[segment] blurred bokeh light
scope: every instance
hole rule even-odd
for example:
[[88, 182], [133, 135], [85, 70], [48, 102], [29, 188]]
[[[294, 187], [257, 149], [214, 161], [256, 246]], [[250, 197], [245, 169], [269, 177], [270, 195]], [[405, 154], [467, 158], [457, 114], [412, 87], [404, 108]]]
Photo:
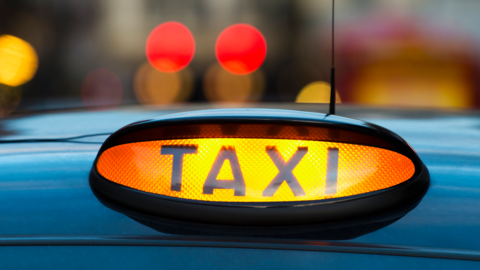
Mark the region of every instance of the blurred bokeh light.
[[204, 78], [204, 93], [208, 100], [212, 102], [230, 102], [239, 103], [253, 101], [258, 101], [262, 96], [264, 92], [264, 75], [262, 71], [258, 70], [252, 73], [244, 75], [238, 75], [230, 73], [217, 64], [210, 66]]
[[[304, 87], [297, 96], [296, 101], [298, 103], [330, 103], [330, 95], [331, 87], [329, 83], [323, 82], [313, 82]], [[341, 98], [336, 90], [336, 103], [341, 103]]]
[[359, 72], [354, 79], [355, 87], [352, 92], [353, 102], [366, 104], [377, 105], [411, 106], [445, 108], [464, 108], [473, 107], [475, 103], [475, 97], [473, 81], [469, 79], [469, 72], [468, 67], [458, 63], [437, 59], [424, 52], [419, 52], [412, 55], [399, 54], [367, 64]]
[[351, 103], [386, 106], [399, 106], [441, 108], [471, 108], [478, 105], [478, 80], [474, 77], [478, 76], [478, 64], [474, 61], [476, 54], [471, 41], [452, 32], [441, 28], [430, 26], [420, 20], [416, 20], [402, 16], [376, 14], [371, 16], [368, 20], [345, 25], [339, 32], [339, 46], [340, 58], [345, 68], [340, 73], [339, 83], [344, 99]]
[[123, 94], [123, 89], [121, 80], [115, 73], [105, 68], [97, 68], [88, 74], [83, 81], [81, 88], [81, 95], [82, 101], [85, 107], [90, 110], [106, 110], [113, 109], [119, 106], [122, 100]]
[[147, 58], [154, 67], [163, 72], [176, 72], [186, 67], [193, 58], [195, 50], [195, 42], [193, 36], [187, 27], [180, 23], [176, 22], [166, 22], [155, 28], [150, 34], [147, 40], [146, 49]]
[[225, 29], [219, 36], [216, 42], [215, 50], [218, 61], [228, 72], [239, 75], [248, 74], [259, 68], [262, 64], [265, 58], [267, 49], [265, 39], [261, 33], [257, 29], [250, 25], [246, 24], [235, 24]]
[[30, 44], [23, 40], [10, 35], [2, 35], [0, 38], [0, 83], [13, 87], [21, 85], [32, 79], [36, 72], [38, 65], [38, 58], [34, 48]]
[[187, 101], [186, 100], [191, 96], [193, 83], [192, 74], [189, 69], [183, 69], [177, 72], [163, 72], [156, 69], [150, 65], [150, 63], [146, 62], [139, 67], [135, 75], [134, 86], [135, 94], [139, 102], [145, 105], [163, 105]]
[[2, 117], [6, 116], [10, 114], [16, 109], [19, 104], [21, 100], [21, 95], [22, 95], [20, 87], [13, 87], [2, 84], [0, 84], [0, 117]]
[[[323, 102], [320, 89], [305, 87], [313, 82], [330, 82], [331, 44], [331, 1], [186, 0], [56, 1], [54, 6], [48, 1], [0, 1], [0, 83], [6, 86], [21, 86], [21, 100], [14, 112], [35, 112], [43, 110], [78, 108], [101, 109], [114, 108], [118, 105], [136, 104], [154, 106], [163, 104], [217, 102], [296, 102]], [[480, 9], [480, 1], [399, 0], [395, 1], [373, 0], [366, 1], [343, 0], [336, 3], [335, 45], [336, 85], [343, 104], [387, 107], [458, 109], [480, 109], [480, 32], [478, 28], [480, 17], [475, 11]], [[108, 67], [112, 73], [105, 71], [87, 76], [95, 67]], [[150, 66], [142, 64], [148, 60]]]

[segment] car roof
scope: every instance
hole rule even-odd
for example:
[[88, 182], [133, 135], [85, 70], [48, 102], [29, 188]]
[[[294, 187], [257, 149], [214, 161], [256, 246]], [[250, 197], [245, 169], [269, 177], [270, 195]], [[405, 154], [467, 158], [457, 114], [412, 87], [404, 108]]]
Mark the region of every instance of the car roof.
[[[162, 234], [104, 206], [91, 191], [88, 179], [90, 170], [101, 144], [107, 137], [104, 133], [110, 133], [130, 123], [174, 112], [208, 108], [209, 106], [173, 107], [149, 109], [137, 107], [129, 107], [114, 111], [91, 112], [75, 111], [12, 116], [0, 122], [3, 141], [45, 138], [62, 138], [90, 134], [104, 134], [96, 136], [78, 139], [74, 142], [32, 142], [2, 143], [0, 147], [0, 163], [3, 168], [0, 172], [0, 233], [5, 241], [28, 235], [35, 241], [42, 237], [54, 237], [67, 241], [72, 237], [80, 237], [113, 241], [120, 239], [165, 239], [183, 241], [214, 241], [212, 237], [196, 238]], [[480, 194], [480, 182], [478, 178], [480, 171], [480, 117], [478, 112], [387, 109], [341, 106], [338, 110], [338, 115], [357, 118], [388, 128], [401, 136], [413, 147], [430, 171], [431, 185], [426, 195], [417, 207], [402, 218], [390, 225], [376, 231], [348, 241], [333, 241], [331, 246], [405, 247], [420, 247], [425, 249], [480, 250], [480, 243], [476, 237], [480, 220], [479, 198]], [[271, 107], [312, 111], [322, 111], [326, 107], [309, 105], [271, 105]], [[233, 245], [258, 244], [258, 240], [241, 239], [231, 240], [214, 240]], [[310, 248], [312, 241], [292, 239], [289, 243]], [[280, 243], [275, 240], [266, 240], [262, 243]]]

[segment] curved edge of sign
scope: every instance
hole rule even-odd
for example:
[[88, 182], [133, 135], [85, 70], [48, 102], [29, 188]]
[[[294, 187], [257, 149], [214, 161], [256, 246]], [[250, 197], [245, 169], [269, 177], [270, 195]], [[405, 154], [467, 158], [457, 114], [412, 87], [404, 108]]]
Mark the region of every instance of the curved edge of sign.
[[[322, 114], [294, 111], [287, 118], [288, 110], [237, 109], [225, 109], [202, 112], [174, 114], [157, 119], [135, 123], [121, 129], [110, 136], [101, 148], [94, 163], [90, 176], [90, 184], [97, 197], [105, 199], [125, 209], [154, 218], [160, 218], [181, 222], [227, 226], [248, 227], [287, 226], [295, 226], [344, 222], [396, 212], [401, 213], [398, 209], [404, 209], [406, 205], [418, 204], [428, 190], [430, 179], [428, 170], [414, 151], [401, 137], [390, 131], [381, 127], [361, 121], [340, 117], [332, 117]], [[97, 162], [102, 152], [111, 147], [125, 143], [121, 138], [133, 132], [148, 130], [154, 128], [182, 124], [211, 124], [240, 123], [299, 125], [319, 126], [351, 131], [372, 136], [392, 144], [395, 151], [402, 154], [411, 159], [415, 166], [415, 173], [409, 180], [389, 188], [353, 196], [318, 201], [270, 202], [238, 203], [195, 201], [148, 193], [120, 185], [104, 178], [97, 170]], [[129, 138], [130, 142], [136, 138]]]
[[292, 226], [230, 226], [211, 224], [205, 224], [194, 222], [189, 222], [170, 219], [144, 214], [116, 204], [109, 200], [102, 197], [94, 191], [94, 193], [102, 204], [111, 209], [127, 216], [139, 223], [158, 231], [162, 233], [177, 235], [214, 236], [229, 236], [273, 238], [294, 239], [325, 240], [344, 240], [353, 239], [366, 234], [376, 231], [389, 225], [400, 219], [418, 205], [422, 196], [418, 199], [410, 202], [390, 211], [371, 216], [340, 222], [333, 222], [317, 224], [307, 224]]
[[107, 149], [117, 145], [134, 142], [149, 141], [153, 140], [151, 136], [145, 136], [147, 131], [158, 128], [177, 126], [219, 124], [246, 124], [303, 126], [318, 127], [344, 131], [349, 131], [374, 137], [379, 141], [387, 143], [389, 147], [383, 145], [365, 144], [364, 145], [382, 148], [395, 151], [408, 157], [414, 162], [420, 160], [416, 154], [410, 147], [403, 138], [391, 131], [377, 125], [360, 120], [318, 113], [288, 110], [266, 109], [216, 109], [191, 112], [169, 114], [153, 119], [141, 121], [125, 126], [109, 136], [100, 149], [99, 154]]
[[208, 224], [214, 224], [236, 226], [288, 226], [336, 222], [371, 216], [389, 212], [412, 202], [420, 201], [428, 189], [429, 183], [429, 173], [424, 165], [421, 171], [411, 179], [396, 186], [382, 190], [354, 196], [318, 201], [303, 201], [272, 203], [232, 203], [196, 201], [181, 199], [143, 192], [114, 183], [102, 177], [96, 170], [92, 169], [90, 176], [90, 184], [96, 194], [121, 206], [150, 215], [188, 222]]

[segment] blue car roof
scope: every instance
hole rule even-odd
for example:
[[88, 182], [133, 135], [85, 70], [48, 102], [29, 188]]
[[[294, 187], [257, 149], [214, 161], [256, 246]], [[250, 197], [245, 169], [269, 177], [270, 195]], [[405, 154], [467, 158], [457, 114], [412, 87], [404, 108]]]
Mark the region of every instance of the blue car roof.
[[[292, 245], [286, 248], [305, 250], [322, 248], [321, 241], [293, 240], [289, 241], [190, 237], [163, 234], [139, 223], [124, 215], [108, 208], [98, 201], [90, 189], [88, 178], [92, 164], [102, 143], [106, 139], [105, 135], [133, 122], [156, 117], [179, 111], [189, 111], [190, 107], [170, 109], [151, 110], [133, 107], [115, 111], [97, 112], [55, 112], [44, 114], [11, 117], [1, 121], [2, 141], [45, 138], [62, 138], [90, 134], [104, 134], [97, 136], [77, 139], [73, 142], [46, 142], [0, 143], [0, 214], [0, 242], [17, 241], [45, 241], [49, 239], [66, 242], [81, 239], [87, 243], [98, 241], [112, 243], [116, 241], [178, 241], [184, 243], [215, 243], [220, 246], [265, 245]], [[441, 254], [444, 249], [463, 256], [479, 257], [480, 243], [476, 237], [480, 223], [480, 180], [480, 116], [476, 113], [457, 113], [438, 111], [411, 111], [346, 107], [339, 107], [339, 115], [358, 118], [388, 128], [401, 136], [413, 147], [430, 171], [431, 185], [426, 195], [417, 207], [399, 220], [390, 225], [376, 231], [351, 240], [330, 242], [329, 248], [335, 247], [339, 250], [355, 247], [365, 247], [383, 249], [405, 249], [416, 247], [420, 250], [429, 250], [434, 254]], [[298, 107], [294, 109], [317, 110], [312, 106]]]

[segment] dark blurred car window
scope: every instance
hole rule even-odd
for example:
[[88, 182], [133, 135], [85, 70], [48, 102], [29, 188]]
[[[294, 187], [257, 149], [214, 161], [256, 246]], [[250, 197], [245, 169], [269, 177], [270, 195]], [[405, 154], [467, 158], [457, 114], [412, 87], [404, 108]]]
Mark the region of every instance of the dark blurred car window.
[[[138, 104], [148, 107], [201, 102], [220, 103], [291, 102], [324, 103], [328, 101], [331, 58], [331, 1], [317, 0], [290, 1], [286, 0], [190, 0], [71, 0], [67, 1], [51, 0], [0, 0], [0, 117], [19, 112], [74, 108], [90, 110], [113, 110], [120, 106]], [[418, 1], [342, 0], [336, 2], [336, 35], [337, 101], [347, 104], [453, 109], [477, 109], [480, 105], [478, 85], [479, 69], [478, 44], [480, 40], [479, 22], [480, 0], [424, 0]]]

